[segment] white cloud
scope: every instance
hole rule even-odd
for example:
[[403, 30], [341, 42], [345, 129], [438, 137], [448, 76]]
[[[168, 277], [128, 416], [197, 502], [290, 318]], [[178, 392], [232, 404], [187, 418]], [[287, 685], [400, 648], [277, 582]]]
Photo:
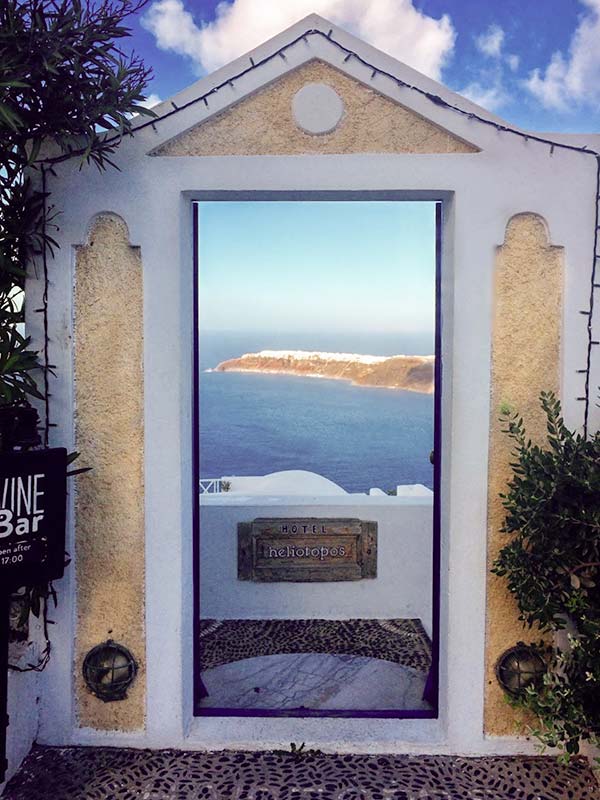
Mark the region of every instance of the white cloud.
[[497, 24], [491, 24], [485, 32], [475, 37], [475, 44], [478, 50], [487, 57], [494, 59], [496, 63], [505, 62], [512, 72], [516, 72], [520, 63], [520, 57], [515, 54], [504, 54], [503, 49], [505, 42], [505, 33], [502, 27]]
[[580, 0], [587, 10], [580, 18], [579, 23], [571, 39], [567, 56], [560, 51], [554, 53], [545, 69], [535, 68], [523, 84], [546, 108], [565, 110], [577, 105], [596, 104], [600, 99], [600, 48], [597, 44], [600, 40], [600, 0]]
[[139, 105], [148, 108], [150, 108], [162, 102], [162, 100], [159, 95], [155, 93], [150, 93], [144, 100], [139, 103]]
[[490, 111], [495, 111], [504, 105], [509, 99], [500, 81], [493, 86], [485, 87], [477, 82], [473, 82], [459, 92], [460, 94], [480, 106]]
[[519, 55], [504, 52], [505, 38], [505, 32], [501, 26], [495, 23], [490, 25], [484, 32], [474, 38], [476, 47], [488, 60], [487, 66], [479, 71], [479, 79], [473, 81], [460, 92], [473, 102], [491, 111], [495, 111], [508, 103], [511, 98], [505, 86], [505, 80], [506, 66], [512, 72], [516, 72], [520, 63]]
[[[147, 108], [151, 108], [156, 105], [162, 101], [158, 94], [154, 93], [151, 93], [143, 100], [136, 103], [136, 105], [142, 107]], [[138, 116], [138, 112], [127, 114], [127, 118], [131, 119]], [[144, 119], [149, 119], [148, 115], [144, 115]]]
[[142, 24], [154, 34], [158, 47], [189, 57], [200, 71], [211, 71], [241, 55], [310, 13], [318, 13], [429, 76], [439, 80], [442, 68], [453, 51], [456, 34], [448, 14], [439, 19], [430, 17], [415, 8], [412, 0], [280, 0], [236, 0], [220, 2], [216, 9], [216, 18], [211, 22], [198, 25], [181, 0], [155, 0], [142, 19]]
[[500, 57], [505, 36], [504, 30], [498, 24], [492, 24], [485, 32], [475, 38], [476, 47], [486, 56], [496, 58]]
[[520, 57], [515, 54], [510, 54], [506, 56], [506, 61], [511, 71], [516, 72], [519, 66], [520, 62]]

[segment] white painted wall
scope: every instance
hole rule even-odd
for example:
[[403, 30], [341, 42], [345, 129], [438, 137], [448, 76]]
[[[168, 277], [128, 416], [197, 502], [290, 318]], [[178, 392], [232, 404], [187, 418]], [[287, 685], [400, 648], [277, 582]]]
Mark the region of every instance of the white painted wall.
[[[8, 767], [5, 780], [8, 781], [17, 770], [22, 761], [29, 751], [37, 735], [39, 719], [39, 674], [35, 672], [21, 673], [9, 669], [8, 676], [8, 704], [9, 726], [7, 730], [7, 753]], [[24, 665], [29, 660], [37, 663], [38, 655], [36, 649], [31, 645], [18, 663]], [[5, 784], [0, 783], [0, 795]], [[10, 654], [11, 662], [15, 653]]]
[[[432, 498], [363, 497], [309, 498], [303, 501], [297, 497], [259, 498], [230, 503], [231, 497], [202, 496], [200, 524], [200, 608], [202, 617], [232, 619], [239, 618], [272, 619], [301, 618], [420, 618], [431, 636], [432, 558]], [[300, 583], [262, 583], [237, 580], [237, 523], [251, 521], [260, 517], [305, 518], [309, 517], [354, 518], [378, 523], [377, 578], [357, 581]]]
[[[73, 704], [74, 566], [58, 584], [60, 603], [55, 615], [53, 659], [41, 678], [42, 695], [40, 741], [51, 744], [83, 743], [181, 747], [269, 747], [300, 740], [324, 749], [454, 753], [525, 752], [533, 747], [520, 739], [488, 740], [483, 736], [487, 475], [491, 314], [494, 258], [512, 214], [535, 211], [546, 219], [553, 243], [565, 248], [562, 392], [568, 425], [581, 425], [583, 376], [576, 371], [585, 365], [587, 318], [578, 311], [588, 308], [593, 247], [596, 163], [593, 157], [551, 148], [502, 132], [441, 107], [383, 77], [371, 78], [371, 70], [352, 59], [348, 61], [324, 39], [310, 38], [287, 51], [287, 58], [269, 62], [203, 103], [193, 105], [124, 141], [115, 158], [122, 171], [96, 172], [93, 168], [64, 165], [48, 180], [53, 202], [60, 211], [59, 249], [50, 263], [50, 361], [58, 366], [51, 377], [52, 443], [73, 447], [72, 300], [73, 245], [83, 243], [92, 217], [106, 210], [122, 215], [129, 227], [132, 244], [140, 246], [144, 269], [147, 700], [147, 730], [142, 734], [101, 733], [76, 727]], [[194, 502], [191, 466], [192, 264], [191, 203], [193, 199], [300, 199], [439, 199], [444, 200], [442, 290], [443, 354], [441, 709], [440, 720], [326, 720], [192, 719], [192, 510]], [[482, 148], [480, 153], [456, 155], [333, 155], [261, 157], [154, 158], [146, 154], [167, 139], [316, 56]], [[336, 37], [376, 66], [490, 119], [494, 117], [318, 17], [310, 17], [259, 48], [253, 54], [256, 62], [309, 27], [332, 28]], [[249, 65], [245, 56], [174, 98], [179, 106]], [[600, 149], [600, 135], [553, 135], [554, 139]], [[30, 311], [40, 305], [42, 283], [32, 274], [28, 287]], [[35, 346], [42, 346], [41, 315], [32, 314], [27, 324]], [[591, 387], [600, 384], [600, 347], [595, 350]], [[74, 534], [71, 514], [66, 548], [73, 554]], [[172, 108], [166, 103], [156, 109], [159, 114]]]

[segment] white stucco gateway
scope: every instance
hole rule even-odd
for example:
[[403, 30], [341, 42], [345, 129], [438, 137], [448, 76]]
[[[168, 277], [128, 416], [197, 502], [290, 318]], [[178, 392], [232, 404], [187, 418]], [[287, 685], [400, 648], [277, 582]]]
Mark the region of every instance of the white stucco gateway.
[[[325, 750], [478, 754], [531, 751], [534, 745], [516, 737], [493, 685], [489, 664], [518, 638], [514, 611], [488, 582], [489, 519], [493, 516], [488, 471], [493, 448], [496, 398], [534, 406], [540, 388], [559, 388], [568, 425], [583, 425], [586, 391], [600, 384], [600, 348], [589, 347], [590, 298], [597, 218], [597, 163], [594, 156], [576, 149], [600, 150], [600, 135], [521, 135], [501, 120], [313, 14], [261, 46], [156, 107], [156, 120], [141, 119], [134, 136], [122, 142], [115, 159], [120, 171], [60, 164], [48, 179], [53, 203], [60, 212], [59, 249], [50, 263], [51, 398], [53, 443], [82, 451], [95, 470], [71, 495], [67, 546], [75, 561], [60, 584], [51, 663], [42, 675], [11, 678], [13, 707], [38, 718], [37, 739], [44, 744], [94, 744], [217, 749], [282, 747], [294, 741]], [[440, 715], [437, 719], [326, 719], [194, 718], [192, 709], [194, 488], [192, 479], [194, 298], [192, 201], [201, 200], [427, 199], [443, 202], [442, 303], [443, 396], [442, 410]], [[110, 633], [133, 648], [141, 666], [135, 690], [123, 704], [100, 704], [81, 689], [81, 655]], [[44, 283], [32, 275], [30, 309], [35, 309]], [[31, 314], [28, 325], [36, 343], [41, 341], [40, 315]], [[589, 427], [595, 429], [599, 411], [591, 401]], [[507, 618], [513, 632], [497, 639]]]

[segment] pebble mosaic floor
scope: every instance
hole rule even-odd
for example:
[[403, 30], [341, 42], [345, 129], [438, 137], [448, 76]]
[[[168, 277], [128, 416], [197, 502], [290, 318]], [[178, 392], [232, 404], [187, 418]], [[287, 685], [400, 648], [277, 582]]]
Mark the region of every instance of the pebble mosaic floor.
[[586, 761], [578, 758], [565, 767], [552, 757], [531, 757], [467, 758], [440, 756], [328, 755], [310, 752], [297, 756], [288, 752], [220, 752], [156, 751], [82, 747], [54, 748], [36, 746], [6, 789], [3, 800], [598, 800], [600, 793], [597, 783]]
[[431, 643], [419, 619], [361, 619], [339, 620], [313, 619], [279, 620], [246, 620], [240, 619], [226, 620], [204, 619], [200, 621], [200, 669], [208, 669], [239, 660], [258, 656], [299, 653], [322, 653], [361, 656], [386, 660], [424, 672], [428, 672], [431, 662]]
[[264, 619], [200, 620], [200, 669], [204, 695], [200, 704], [203, 709], [218, 708], [236, 709], [245, 708], [297, 712], [303, 709], [319, 710], [387, 710], [402, 709], [421, 710], [431, 708], [422, 698], [431, 661], [431, 644], [420, 619], [360, 619], [340, 620], [314, 619]]

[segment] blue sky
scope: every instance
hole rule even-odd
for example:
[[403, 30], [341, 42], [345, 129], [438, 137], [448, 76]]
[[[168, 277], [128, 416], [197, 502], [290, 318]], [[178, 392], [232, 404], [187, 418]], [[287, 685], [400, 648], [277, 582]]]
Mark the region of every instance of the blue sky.
[[[152, 100], [165, 99], [314, 11], [515, 124], [538, 131], [600, 132], [600, 0], [268, 0], [153, 0], [132, 21], [133, 35], [130, 43], [156, 72], [149, 90]], [[305, 330], [325, 328], [394, 331], [431, 329], [433, 302], [433, 235], [431, 206], [412, 204], [206, 204], [202, 216], [201, 254], [202, 324], [205, 329]]]
[[295, 202], [225, 202], [200, 204], [200, 321], [203, 330], [266, 331], [380, 332], [425, 333], [432, 332], [435, 294], [434, 203], [421, 202]]
[[600, 0], [384, 0], [226, 0], [218, 4], [212, 0], [153, 0], [132, 22], [134, 47], [155, 70], [155, 77], [149, 90], [154, 98], [166, 98], [314, 10], [416, 68], [437, 79], [517, 125], [542, 131], [600, 132]]

